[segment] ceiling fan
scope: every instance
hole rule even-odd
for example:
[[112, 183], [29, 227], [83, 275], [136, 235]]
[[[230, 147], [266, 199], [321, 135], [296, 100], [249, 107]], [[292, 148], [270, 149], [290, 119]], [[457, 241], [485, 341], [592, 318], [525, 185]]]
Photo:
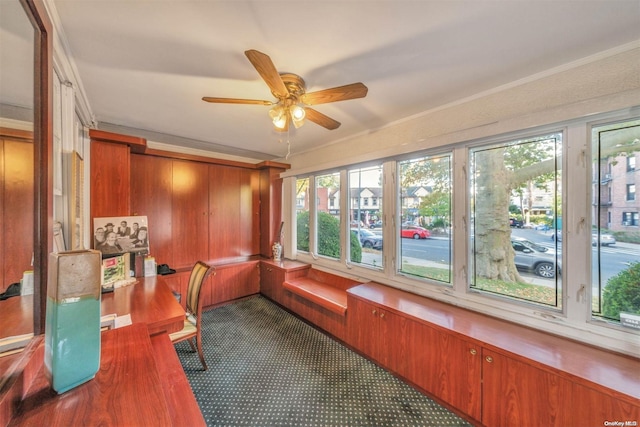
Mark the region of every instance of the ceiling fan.
[[248, 50], [244, 53], [270, 89], [277, 101], [229, 98], [207, 97], [202, 98], [205, 102], [218, 103], [241, 104], [255, 104], [273, 106], [269, 114], [277, 131], [288, 131], [290, 122], [297, 128], [303, 125], [305, 118], [329, 130], [336, 129], [340, 126], [339, 122], [308, 106], [366, 97], [368, 89], [364, 84], [358, 83], [307, 93], [304, 80], [298, 75], [290, 73], [279, 73], [268, 55], [256, 50]]

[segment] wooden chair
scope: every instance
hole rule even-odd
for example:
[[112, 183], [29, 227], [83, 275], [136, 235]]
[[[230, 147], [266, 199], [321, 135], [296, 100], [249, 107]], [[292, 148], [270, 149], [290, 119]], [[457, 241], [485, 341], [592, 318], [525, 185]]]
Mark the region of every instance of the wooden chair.
[[[191, 272], [187, 289], [186, 302], [186, 316], [183, 330], [170, 334], [170, 338], [174, 344], [183, 341], [188, 341], [193, 351], [196, 351], [196, 346], [204, 370], [208, 369], [205, 361], [202, 347], [201, 330], [201, 317], [202, 307], [200, 299], [200, 293], [202, 285], [208, 276], [213, 273], [215, 276], [215, 269], [201, 261], [197, 261]], [[195, 347], [192, 340], [195, 339]]]

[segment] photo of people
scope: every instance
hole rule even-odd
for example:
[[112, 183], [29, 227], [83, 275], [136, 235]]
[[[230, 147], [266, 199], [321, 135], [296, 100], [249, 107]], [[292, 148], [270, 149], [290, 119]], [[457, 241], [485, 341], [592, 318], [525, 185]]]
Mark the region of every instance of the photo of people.
[[129, 217], [119, 217], [93, 218], [94, 241], [93, 248], [100, 251], [105, 255], [109, 255], [128, 252], [140, 252], [149, 253], [149, 247], [147, 216], [131, 216]]

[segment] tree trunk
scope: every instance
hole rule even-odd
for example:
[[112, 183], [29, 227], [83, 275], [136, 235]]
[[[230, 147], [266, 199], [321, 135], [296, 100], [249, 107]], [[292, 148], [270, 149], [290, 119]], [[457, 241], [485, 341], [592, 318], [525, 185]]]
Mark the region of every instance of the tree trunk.
[[484, 278], [502, 280], [508, 282], [524, 281], [520, 276], [514, 264], [514, 251], [511, 244], [511, 232], [509, 222], [509, 209], [510, 189], [508, 185], [511, 173], [505, 167], [502, 149], [492, 149], [476, 153], [476, 188], [474, 228], [475, 262], [475, 274]]

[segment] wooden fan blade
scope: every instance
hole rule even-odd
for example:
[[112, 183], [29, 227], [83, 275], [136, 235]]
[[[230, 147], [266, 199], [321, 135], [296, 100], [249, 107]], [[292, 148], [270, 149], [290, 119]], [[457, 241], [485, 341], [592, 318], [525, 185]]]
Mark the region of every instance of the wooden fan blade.
[[305, 110], [305, 118], [329, 130], [333, 130], [338, 128], [341, 124], [341, 123], [321, 113], [316, 110], [307, 107]]
[[339, 101], [361, 98], [367, 96], [368, 89], [363, 83], [354, 83], [348, 85], [322, 90], [305, 94], [300, 97], [300, 99], [304, 104], [311, 105], [315, 105]]
[[248, 104], [269, 105], [273, 105], [274, 103], [270, 101], [263, 100], [243, 99], [229, 98], [207, 97], [203, 97], [202, 100], [207, 102], [214, 103], [242, 104]]
[[289, 96], [289, 92], [280, 75], [274, 65], [269, 56], [256, 50], [246, 50], [245, 54], [272, 92], [279, 98], [283, 98]]

